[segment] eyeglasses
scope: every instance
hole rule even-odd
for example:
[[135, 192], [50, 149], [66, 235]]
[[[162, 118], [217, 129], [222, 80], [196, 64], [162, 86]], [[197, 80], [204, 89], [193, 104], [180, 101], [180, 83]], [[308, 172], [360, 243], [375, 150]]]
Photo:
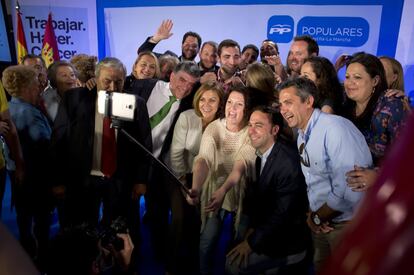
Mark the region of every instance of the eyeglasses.
[[[310, 163], [309, 156], [306, 149], [305, 143], [302, 143], [299, 147], [300, 160], [302, 164], [306, 167], [310, 167]], [[304, 152], [304, 157], [302, 157], [302, 155]]]

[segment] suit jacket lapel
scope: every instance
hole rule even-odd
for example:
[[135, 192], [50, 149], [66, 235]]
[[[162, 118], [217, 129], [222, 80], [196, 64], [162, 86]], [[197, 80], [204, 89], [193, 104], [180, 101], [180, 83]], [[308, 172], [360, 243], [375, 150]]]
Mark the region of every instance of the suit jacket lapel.
[[[269, 155], [266, 161], [265, 165], [263, 169], [260, 177], [261, 181], [265, 180], [267, 175], [268, 175], [269, 171], [271, 171], [271, 168], [278, 152], [280, 148], [277, 143], [275, 143], [270, 154]], [[260, 170], [260, 167], [259, 168]]]

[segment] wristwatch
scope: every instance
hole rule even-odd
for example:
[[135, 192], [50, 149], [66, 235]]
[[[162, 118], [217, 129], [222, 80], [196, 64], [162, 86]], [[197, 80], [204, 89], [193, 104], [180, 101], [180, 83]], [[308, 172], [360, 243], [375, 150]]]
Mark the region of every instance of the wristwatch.
[[319, 226], [321, 225], [321, 220], [319, 216], [316, 212], [312, 212], [311, 217], [312, 222], [316, 225]]

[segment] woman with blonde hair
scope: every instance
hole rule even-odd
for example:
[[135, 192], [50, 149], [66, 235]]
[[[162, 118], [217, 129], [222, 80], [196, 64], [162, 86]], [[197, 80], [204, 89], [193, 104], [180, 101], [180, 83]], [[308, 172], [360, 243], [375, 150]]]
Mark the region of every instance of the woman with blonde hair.
[[[174, 128], [174, 133], [170, 151], [171, 168], [177, 176], [182, 181], [191, 189], [193, 162], [199, 152], [202, 135], [207, 126], [220, 116], [220, 108], [223, 102], [224, 93], [221, 87], [215, 83], [204, 83], [197, 91], [194, 96], [193, 105], [194, 109], [187, 110], [181, 113]], [[198, 274], [199, 217], [195, 208], [187, 204], [187, 203], [178, 186], [172, 205], [172, 218], [171, 222], [170, 233], [174, 240], [168, 254], [167, 259], [166, 270], [172, 274]]]
[[379, 58], [383, 66], [385, 71], [385, 75], [387, 83], [388, 89], [393, 89], [405, 92], [404, 85], [404, 78], [403, 69], [401, 63], [395, 59], [387, 56], [380, 56]]
[[126, 90], [130, 90], [132, 84], [134, 80], [141, 79], [148, 79], [155, 78], [160, 79], [160, 71], [158, 58], [151, 52], [145, 51], [147, 52], [141, 52], [136, 59], [132, 67], [132, 70], [130, 75], [126, 77], [124, 88]]
[[[38, 265], [42, 266], [48, 243], [50, 219], [50, 199], [49, 195], [50, 191], [45, 177], [47, 165], [46, 153], [49, 145], [51, 134], [51, 129], [47, 119], [43, 113], [37, 107], [40, 101], [40, 96], [41, 90], [37, 72], [32, 67], [19, 65], [8, 67], [3, 73], [2, 81], [6, 90], [12, 97], [9, 106], [11, 117], [16, 127], [21, 145], [25, 167], [25, 176], [22, 183], [13, 186], [13, 193], [15, 200], [17, 219], [21, 244], [32, 258], [36, 258]], [[32, 223], [34, 223], [34, 227], [32, 231]]]

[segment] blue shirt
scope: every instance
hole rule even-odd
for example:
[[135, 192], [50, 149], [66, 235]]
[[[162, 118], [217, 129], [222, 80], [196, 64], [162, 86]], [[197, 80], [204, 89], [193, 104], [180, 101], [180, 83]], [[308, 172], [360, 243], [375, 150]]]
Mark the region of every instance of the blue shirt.
[[[321, 112], [319, 109], [315, 109], [312, 114], [307, 124], [305, 132], [299, 129], [299, 134], [297, 142], [299, 150], [303, 142], [304, 146], [301, 155], [302, 160], [301, 165], [306, 182], [310, 207], [312, 211], [316, 211], [325, 203], [333, 209], [343, 213], [337, 217], [332, 221], [337, 222], [346, 221], [351, 219], [356, 208], [364, 193], [362, 192], [354, 192], [347, 186], [345, 173], [354, 169], [354, 165], [365, 167], [372, 166], [372, 159], [371, 154], [365, 139], [361, 132], [356, 128], [352, 122], [342, 117]], [[309, 164], [304, 166], [304, 162]]]
[[37, 108], [31, 104], [20, 99], [12, 96], [9, 106], [10, 114], [16, 127], [19, 132], [23, 132], [27, 135], [25, 136], [32, 141], [46, 140], [50, 140], [51, 134], [51, 129], [47, 119], [43, 113]]
[[13, 96], [9, 104], [9, 108], [11, 117], [16, 127], [19, 137], [25, 163], [25, 172], [27, 176], [26, 179], [29, 180], [34, 174], [43, 173], [45, 171], [38, 168], [45, 164], [43, 160], [46, 156], [47, 151], [52, 131], [49, 125], [49, 123], [45, 115], [37, 108], [31, 104]]

